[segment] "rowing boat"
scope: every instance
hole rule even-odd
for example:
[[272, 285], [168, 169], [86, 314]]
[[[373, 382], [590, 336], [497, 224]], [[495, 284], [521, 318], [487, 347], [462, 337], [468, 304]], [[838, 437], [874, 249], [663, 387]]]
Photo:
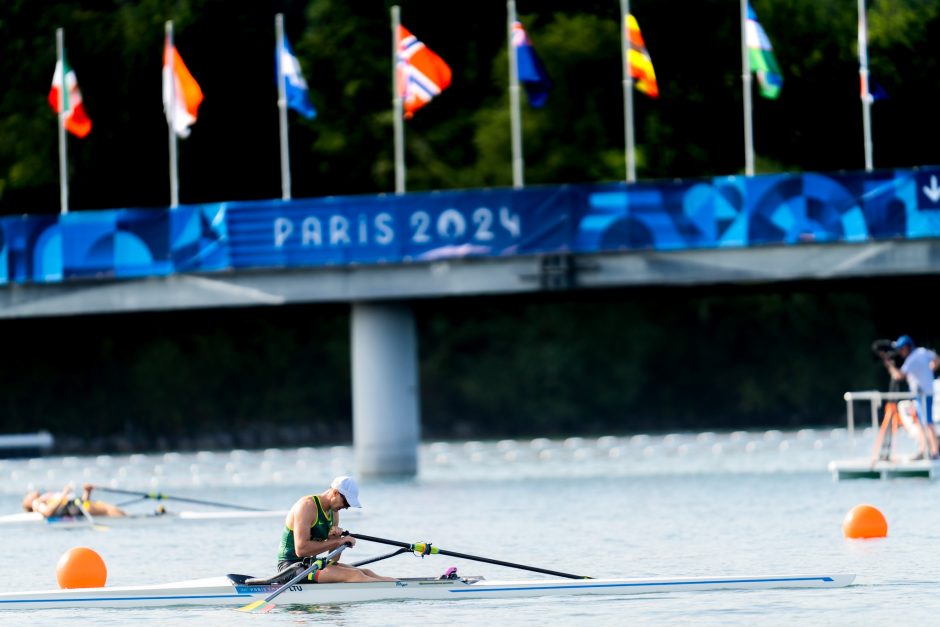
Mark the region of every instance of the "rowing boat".
[[[309, 605], [392, 600], [448, 600], [478, 598], [502, 598], [583, 595], [631, 595], [651, 593], [719, 590], [756, 590], [778, 588], [832, 588], [848, 586], [854, 581], [855, 575], [795, 575], [744, 577], [694, 577], [638, 579], [580, 579], [486, 580], [478, 576], [453, 579], [404, 579], [392, 582], [301, 584], [292, 585], [280, 595], [280, 603], [287, 605]], [[264, 598], [280, 589], [278, 584], [246, 585], [247, 575], [230, 575], [149, 586], [128, 586], [0, 593], [0, 609], [27, 609], [93, 607], [132, 608], [189, 605], [214, 606], [238, 606]]]
[[[95, 521], [109, 525], [131, 523], [145, 521], [202, 520], [233, 520], [267, 518], [284, 518], [288, 510], [202, 511], [183, 511], [175, 512], [171, 511], [129, 514], [125, 516], [95, 517]], [[0, 516], [0, 525], [35, 524], [44, 524], [55, 528], [70, 527], [80, 527], [88, 525], [88, 520], [83, 516], [67, 516], [46, 518], [42, 514], [35, 512], [22, 512], [18, 513]]]

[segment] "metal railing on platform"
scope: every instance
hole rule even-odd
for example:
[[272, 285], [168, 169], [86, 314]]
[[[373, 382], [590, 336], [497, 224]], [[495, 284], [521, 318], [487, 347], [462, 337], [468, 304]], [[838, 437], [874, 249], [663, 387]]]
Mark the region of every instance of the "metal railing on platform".
[[854, 438], [854, 429], [855, 425], [854, 416], [854, 402], [868, 400], [870, 404], [872, 427], [876, 432], [879, 428], [880, 424], [879, 409], [884, 401], [905, 400], [909, 400], [918, 398], [917, 394], [910, 392], [886, 392], [872, 390], [868, 391], [850, 391], [845, 393], [844, 397], [847, 407], [847, 430], [850, 438]]

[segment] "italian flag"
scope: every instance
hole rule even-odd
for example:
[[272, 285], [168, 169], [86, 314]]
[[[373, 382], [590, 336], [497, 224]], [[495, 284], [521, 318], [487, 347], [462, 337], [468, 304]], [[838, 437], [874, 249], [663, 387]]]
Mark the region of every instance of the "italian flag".
[[60, 91], [63, 85], [63, 74], [64, 78], [65, 91], [63, 95], [64, 125], [68, 131], [80, 138], [86, 137], [91, 132], [92, 124], [85, 111], [75, 72], [68, 63], [63, 51], [62, 59], [57, 62], [48, 99], [51, 106], [56, 113], [61, 113], [59, 106]]

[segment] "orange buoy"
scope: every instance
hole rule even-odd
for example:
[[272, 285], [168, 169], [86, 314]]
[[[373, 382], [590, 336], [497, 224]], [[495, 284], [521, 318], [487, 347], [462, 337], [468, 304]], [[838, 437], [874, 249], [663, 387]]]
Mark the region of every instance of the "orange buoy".
[[93, 588], [105, 586], [107, 571], [104, 561], [98, 553], [88, 547], [73, 547], [62, 555], [58, 562], [56, 569], [57, 580], [60, 588]]
[[887, 536], [888, 528], [887, 522], [881, 511], [871, 505], [861, 504], [852, 508], [845, 517], [843, 523], [843, 533], [846, 538], [858, 539], [863, 538], [879, 538]]

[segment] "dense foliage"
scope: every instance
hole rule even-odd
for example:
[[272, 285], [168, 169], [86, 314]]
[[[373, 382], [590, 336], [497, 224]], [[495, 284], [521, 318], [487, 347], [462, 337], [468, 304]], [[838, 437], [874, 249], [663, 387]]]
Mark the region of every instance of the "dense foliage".
[[[284, 11], [288, 34], [303, 66], [320, 116], [311, 121], [290, 116], [294, 196], [387, 192], [393, 188], [389, 3], [327, 0], [86, 0], [69, 2], [6, 0], [0, 7], [0, 213], [53, 213], [59, 209], [56, 121], [45, 100], [55, 62], [54, 28], [66, 28], [66, 47], [95, 127], [88, 139], [69, 141], [72, 209], [168, 205], [167, 134], [161, 99], [160, 68], [164, 20], [174, 19], [177, 47], [206, 94], [193, 134], [179, 145], [182, 203], [279, 196], [273, 14]], [[748, 288], [635, 290], [490, 300], [417, 302], [424, 429], [428, 437], [471, 437], [833, 424], [842, 421], [842, 391], [883, 387], [885, 372], [869, 353], [870, 340], [906, 332], [928, 345], [937, 338], [926, 310], [904, 303], [898, 294], [925, 294], [927, 281], [878, 280], [847, 284], [769, 285]], [[0, 361], [0, 432], [46, 429], [77, 437], [85, 448], [292, 444], [346, 440], [350, 431], [348, 308], [321, 306], [5, 321], [5, 358]], [[743, 169], [738, 1], [632, 1], [659, 77], [660, 100], [636, 96], [639, 177], [716, 176]], [[618, 0], [518, 0], [518, 11], [555, 84], [546, 109], [523, 111], [527, 182], [532, 184], [616, 180], [624, 175]], [[409, 190], [508, 185], [511, 181], [504, 1], [484, 0], [464, 6], [459, 20], [440, 2], [401, 0], [403, 23], [454, 67], [454, 85], [406, 124]], [[779, 101], [755, 100], [756, 146], [760, 171], [861, 169], [863, 161], [854, 2], [827, 0], [753, 0], [773, 44], [786, 81]], [[873, 106], [876, 166], [909, 167], [935, 162], [940, 128], [931, 122], [940, 93], [940, 4], [918, 0], [870, 3], [872, 75], [891, 96]], [[217, 433], [232, 433], [232, 440], [199, 440]]]
[[[161, 101], [161, 56], [164, 20], [174, 19], [177, 46], [206, 96], [191, 137], [180, 143], [181, 202], [279, 197], [276, 91], [273, 76], [274, 12], [284, 12], [287, 32], [303, 65], [320, 116], [310, 121], [291, 115], [292, 166], [295, 197], [384, 192], [393, 189], [390, 2], [340, 2], [336, 0], [99, 0], [34, 2], [8, 0], [0, 8], [0, 213], [53, 213], [58, 207], [58, 167], [55, 117], [45, 101], [55, 62], [55, 27], [65, 28], [67, 51], [95, 127], [87, 139], [70, 141], [72, 208], [164, 206], [169, 202], [167, 131]], [[654, 62], [662, 94], [658, 101], [635, 95], [639, 177], [709, 176], [739, 172], [744, 168], [738, 1], [732, 0], [669, 2], [635, 0], [632, 4]], [[623, 177], [623, 123], [618, 0], [518, 0], [518, 11], [555, 85], [545, 109], [523, 111], [527, 182], [532, 184], [616, 180]], [[511, 181], [508, 114], [505, 1], [473, 2], [456, 21], [451, 8], [425, 0], [401, 0], [402, 22], [454, 68], [454, 84], [406, 125], [409, 190], [509, 185]], [[863, 158], [856, 49], [856, 4], [845, 0], [755, 0], [754, 6], [775, 48], [786, 81], [779, 100], [755, 99], [755, 142], [761, 171], [861, 169]], [[919, 0], [875, 1], [869, 5], [871, 75], [890, 95], [873, 106], [875, 161], [877, 167], [909, 167], [935, 162], [940, 129], [930, 122], [939, 94], [940, 4]]]

